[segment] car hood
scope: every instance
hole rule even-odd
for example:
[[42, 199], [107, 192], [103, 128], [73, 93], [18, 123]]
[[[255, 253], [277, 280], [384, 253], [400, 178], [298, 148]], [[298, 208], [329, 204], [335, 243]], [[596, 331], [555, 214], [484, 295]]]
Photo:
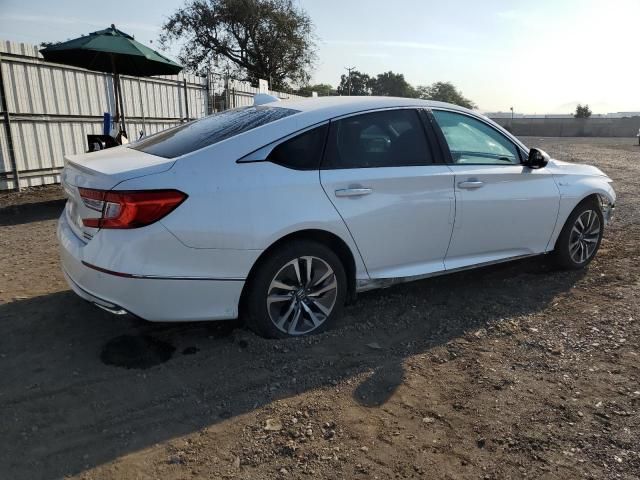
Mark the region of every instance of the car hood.
[[565, 162], [559, 160], [553, 159], [548, 162], [547, 168], [557, 175], [576, 175], [593, 176], [608, 177], [606, 174], [596, 167], [588, 165]]

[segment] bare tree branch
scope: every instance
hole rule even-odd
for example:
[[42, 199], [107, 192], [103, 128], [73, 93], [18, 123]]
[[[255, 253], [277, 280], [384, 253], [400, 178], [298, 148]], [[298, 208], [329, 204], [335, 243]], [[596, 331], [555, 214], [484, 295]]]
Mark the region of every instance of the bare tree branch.
[[181, 43], [180, 60], [190, 71], [200, 72], [205, 71], [213, 60], [225, 59], [241, 71], [245, 80], [255, 82], [260, 78], [270, 80], [272, 88], [288, 88], [292, 85], [300, 86], [307, 84], [316, 58], [316, 48], [312, 22], [307, 13], [290, 0], [187, 0], [185, 5], [168, 18], [161, 29], [160, 44], [166, 47], [177, 42]]

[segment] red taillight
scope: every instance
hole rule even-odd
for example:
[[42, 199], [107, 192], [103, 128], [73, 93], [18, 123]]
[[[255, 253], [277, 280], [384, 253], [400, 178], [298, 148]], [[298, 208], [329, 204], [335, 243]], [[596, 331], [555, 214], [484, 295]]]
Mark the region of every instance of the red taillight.
[[176, 190], [123, 191], [108, 191], [79, 188], [79, 192], [85, 206], [100, 213], [101, 217], [89, 218], [83, 218], [83, 223], [86, 227], [116, 229], [127, 229], [145, 226], [153, 223], [167, 215], [186, 199], [188, 195]]

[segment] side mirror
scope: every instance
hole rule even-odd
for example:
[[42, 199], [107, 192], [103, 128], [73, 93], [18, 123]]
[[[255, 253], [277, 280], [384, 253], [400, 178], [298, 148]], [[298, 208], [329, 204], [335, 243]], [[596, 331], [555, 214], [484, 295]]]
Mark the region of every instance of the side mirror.
[[537, 169], [545, 167], [550, 159], [550, 157], [547, 153], [542, 150], [535, 148], [531, 148], [527, 159], [523, 164], [528, 167], [533, 169]]

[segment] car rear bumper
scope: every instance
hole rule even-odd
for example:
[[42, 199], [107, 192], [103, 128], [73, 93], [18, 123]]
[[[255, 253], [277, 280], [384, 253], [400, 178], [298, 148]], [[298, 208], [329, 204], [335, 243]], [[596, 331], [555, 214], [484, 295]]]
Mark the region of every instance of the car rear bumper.
[[64, 212], [58, 223], [57, 233], [62, 267], [66, 279], [71, 289], [82, 298], [112, 313], [120, 314], [129, 313], [150, 321], [189, 321], [233, 319], [237, 317], [239, 300], [244, 284], [243, 280], [164, 278], [157, 276], [150, 278], [139, 276], [132, 277], [91, 267], [84, 263], [83, 250], [86, 245], [71, 229]]

